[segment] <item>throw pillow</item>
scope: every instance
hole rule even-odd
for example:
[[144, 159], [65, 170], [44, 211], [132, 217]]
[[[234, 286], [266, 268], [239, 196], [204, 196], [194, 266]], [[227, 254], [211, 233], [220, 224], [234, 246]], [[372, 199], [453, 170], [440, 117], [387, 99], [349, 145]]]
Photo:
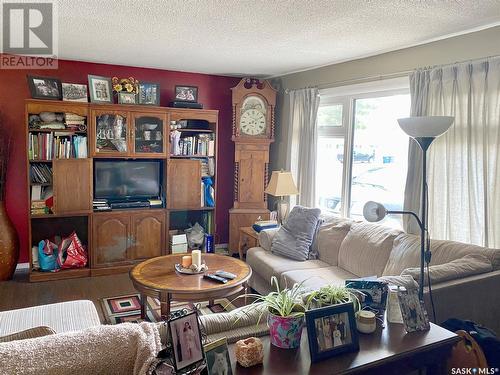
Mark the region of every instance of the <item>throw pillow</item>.
[[307, 208], [300, 206], [295, 206], [290, 213], [286, 221], [281, 227], [273, 239], [271, 247], [272, 253], [278, 255], [300, 261], [304, 261], [309, 259], [310, 249], [318, 226], [318, 222], [321, 210], [316, 208]]

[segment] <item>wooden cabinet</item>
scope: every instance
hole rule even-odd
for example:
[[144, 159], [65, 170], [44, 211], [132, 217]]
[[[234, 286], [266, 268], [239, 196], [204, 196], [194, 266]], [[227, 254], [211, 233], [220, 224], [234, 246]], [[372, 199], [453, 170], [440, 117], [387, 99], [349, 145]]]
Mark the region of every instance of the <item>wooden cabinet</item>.
[[200, 160], [182, 159], [170, 159], [168, 167], [168, 174], [170, 181], [167, 193], [167, 206], [174, 209], [183, 208], [199, 208], [202, 206], [201, 201], [201, 164]]
[[132, 129], [131, 146], [132, 156], [137, 157], [163, 157], [167, 156], [168, 134], [166, 123], [166, 115], [152, 112], [134, 112], [132, 115]]
[[53, 210], [55, 214], [76, 213], [88, 213], [92, 211], [92, 197], [93, 193], [92, 184], [92, 159], [57, 159], [53, 161], [53, 183], [54, 203]]
[[95, 214], [93, 222], [93, 234], [92, 238], [93, 246], [93, 267], [103, 267], [130, 264], [146, 258], [158, 256], [164, 252], [165, 244], [165, 214], [164, 210], [149, 210], [134, 212], [128, 211], [104, 213]]

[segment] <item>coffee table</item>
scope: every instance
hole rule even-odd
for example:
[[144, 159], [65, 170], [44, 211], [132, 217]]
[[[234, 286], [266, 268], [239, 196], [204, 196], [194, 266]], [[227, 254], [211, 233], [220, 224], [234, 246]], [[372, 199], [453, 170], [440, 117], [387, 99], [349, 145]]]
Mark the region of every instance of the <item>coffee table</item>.
[[244, 261], [227, 256], [215, 254], [202, 254], [202, 259], [208, 267], [208, 272], [214, 272], [218, 270], [225, 270], [238, 276], [224, 284], [205, 279], [202, 274], [191, 275], [178, 273], [174, 268], [175, 264], [180, 263], [183, 254], [167, 255], [149, 259], [136, 265], [129, 273], [134, 286], [141, 296], [141, 318], [146, 320], [146, 297], [148, 296], [159, 299], [162, 318], [170, 315], [170, 304], [172, 300], [181, 301], [199, 302], [208, 300], [211, 305], [215, 298], [223, 298], [231, 296], [246, 290], [246, 283], [252, 273], [251, 269]]
[[417, 369], [426, 369], [428, 374], [436, 375], [447, 374], [446, 361], [453, 346], [459, 339], [456, 334], [431, 323], [430, 331], [406, 333], [402, 324], [388, 324], [383, 330], [379, 324], [376, 332], [372, 334], [359, 334], [359, 341], [360, 351], [341, 354], [319, 362], [311, 364], [308, 344], [307, 329], [303, 330], [300, 349], [280, 349], [270, 344], [269, 336], [261, 337], [264, 348], [264, 361], [263, 365], [245, 368], [236, 363], [235, 354], [235, 345], [231, 343], [229, 351], [235, 375], [276, 375], [280, 374], [295, 375], [307, 374], [311, 375], [350, 374], [389, 374], [400, 375], [413, 372]]

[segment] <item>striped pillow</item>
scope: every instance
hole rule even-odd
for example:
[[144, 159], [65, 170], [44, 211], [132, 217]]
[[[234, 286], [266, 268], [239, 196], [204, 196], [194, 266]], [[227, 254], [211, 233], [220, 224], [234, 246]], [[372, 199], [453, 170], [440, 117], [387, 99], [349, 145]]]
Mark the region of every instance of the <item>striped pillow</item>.
[[0, 343], [5, 342], [35, 338], [49, 335], [57, 333], [51, 328], [46, 326], [40, 326], [32, 328], [26, 330], [0, 337]]

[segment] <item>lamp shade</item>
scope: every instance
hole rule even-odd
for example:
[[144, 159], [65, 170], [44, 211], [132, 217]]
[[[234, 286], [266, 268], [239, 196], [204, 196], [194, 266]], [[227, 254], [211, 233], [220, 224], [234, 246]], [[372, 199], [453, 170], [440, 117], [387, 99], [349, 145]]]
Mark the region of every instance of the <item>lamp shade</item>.
[[402, 118], [397, 120], [401, 129], [411, 137], [415, 138], [424, 137], [438, 137], [447, 131], [454, 121], [454, 117], [448, 116], [418, 116], [414, 117]]
[[273, 171], [268, 185], [266, 189], [265, 188], [265, 193], [269, 194], [273, 196], [288, 196], [300, 194], [293, 180], [291, 172], [279, 171]]
[[369, 202], [366, 202], [363, 208], [363, 215], [366, 220], [370, 222], [377, 222], [381, 220], [386, 216], [387, 212], [386, 208], [380, 203], [372, 201], [367, 201]]

